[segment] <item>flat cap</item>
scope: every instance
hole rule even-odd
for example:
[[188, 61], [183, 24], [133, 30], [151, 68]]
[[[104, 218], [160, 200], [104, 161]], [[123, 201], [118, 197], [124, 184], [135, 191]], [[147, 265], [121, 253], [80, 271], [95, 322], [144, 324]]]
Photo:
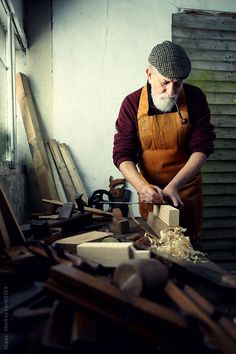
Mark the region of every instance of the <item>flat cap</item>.
[[191, 69], [191, 63], [189, 58], [185, 51], [181, 46], [170, 41], [165, 41], [156, 45], [152, 50], [150, 54], [148, 59], [149, 63], [155, 67], [161, 75], [172, 80], [182, 80], [188, 77], [190, 73]]

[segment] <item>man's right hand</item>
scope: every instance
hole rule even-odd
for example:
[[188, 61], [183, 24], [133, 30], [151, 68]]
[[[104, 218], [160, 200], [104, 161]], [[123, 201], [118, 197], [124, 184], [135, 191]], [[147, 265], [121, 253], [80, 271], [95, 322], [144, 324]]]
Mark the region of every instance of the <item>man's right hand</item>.
[[159, 204], [163, 203], [163, 193], [161, 189], [161, 188], [158, 187], [153, 185], [149, 185], [145, 183], [139, 190], [138, 192], [139, 196], [139, 199], [140, 203]]

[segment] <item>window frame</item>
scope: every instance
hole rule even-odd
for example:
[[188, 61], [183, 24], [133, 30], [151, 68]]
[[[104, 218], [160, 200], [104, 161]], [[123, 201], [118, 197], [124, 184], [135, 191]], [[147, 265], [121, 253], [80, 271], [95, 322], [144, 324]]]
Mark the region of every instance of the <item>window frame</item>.
[[0, 65], [4, 66], [6, 70], [6, 105], [5, 110], [6, 119], [3, 125], [8, 136], [6, 157], [5, 161], [9, 162], [12, 168], [14, 168], [17, 160], [17, 127], [16, 120], [17, 116], [16, 111], [16, 93], [15, 87], [16, 65], [16, 50], [19, 49], [25, 51], [27, 47], [26, 37], [18, 19], [11, 0], [0, 0], [0, 18], [1, 26], [5, 34], [5, 63], [2, 57]]

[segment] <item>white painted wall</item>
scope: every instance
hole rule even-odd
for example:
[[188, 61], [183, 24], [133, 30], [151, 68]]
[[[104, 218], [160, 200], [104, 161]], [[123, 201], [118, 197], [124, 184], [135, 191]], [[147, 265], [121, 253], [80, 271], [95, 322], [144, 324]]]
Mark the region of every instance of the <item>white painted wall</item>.
[[33, 39], [26, 56], [25, 69], [30, 77], [38, 107], [46, 132], [49, 137], [68, 144], [74, 157], [88, 193], [100, 188], [107, 189], [109, 176], [120, 177], [119, 171], [113, 166], [112, 153], [114, 126], [121, 102], [126, 95], [145, 84], [146, 80], [145, 71], [148, 56], [153, 46], [162, 41], [171, 39], [171, 14], [178, 12], [178, 8], [186, 8], [236, 12], [236, 0], [221, 1], [213, 0], [173, 0], [169, 1], [153, 0], [53, 0], [52, 4], [53, 14], [53, 29], [51, 38], [49, 12], [42, 3], [33, 5], [31, 1], [31, 12], [35, 5], [34, 18], [31, 22], [31, 28]]
[[145, 68], [150, 49], [159, 41], [163, 39], [170, 39], [171, 34], [170, 30], [171, 20], [170, 16], [165, 17], [165, 13], [170, 13], [175, 9], [168, 3], [158, 7], [155, 1], [109, 1], [102, 0], [66, 2], [62, 0], [54, 1], [53, 19], [53, 91], [54, 95], [53, 118], [53, 132], [55, 139], [68, 143], [77, 162], [79, 170], [89, 192], [101, 188], [108, 188], [109, 176], [120, 177], [119, 171], [113, 166], [112, 157], [112, 150], [115, 120], [116, 120], [121, 102], [125, 96], [145, 83]]
[[159, 42], [171, 39], [171, 14], [177, 12], [178, 7], [197, 8], [201, 9], [229, 11], [236, 10], [235, 1], [174, 1], [152, 0], [132, 0], [108, 1], [104, 0], [76, 1], [55, 0], [53, 4], [53, 85], [54, 102], [53, 107], [53, 134], [56, 139], [67, 143], [70, 147], [78, 165], [79, 170], [89, 192], [99, 188], [108, 188], [108, 179], [110, 175], [120, 178], [120, 173], [113, 165], [111, 157], [115, 122], [121, 102], [126, 95], [146, 83], [145, 68], [151, 48]]

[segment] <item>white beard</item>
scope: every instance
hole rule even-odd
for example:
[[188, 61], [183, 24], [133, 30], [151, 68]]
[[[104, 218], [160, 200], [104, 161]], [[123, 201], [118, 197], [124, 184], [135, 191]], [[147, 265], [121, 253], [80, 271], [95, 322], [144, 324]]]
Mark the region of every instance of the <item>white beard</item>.
[[176, 94], [170, 97], [166, 92], [162, 93], [162, 94], [154, 96], [153, 93], [151, 93], [153, 101], [154, 104], [157, 109], [162, 112], [170, 112], [175, 105], [175, 102], [173, 101], [177, 101], [178, 95]]

